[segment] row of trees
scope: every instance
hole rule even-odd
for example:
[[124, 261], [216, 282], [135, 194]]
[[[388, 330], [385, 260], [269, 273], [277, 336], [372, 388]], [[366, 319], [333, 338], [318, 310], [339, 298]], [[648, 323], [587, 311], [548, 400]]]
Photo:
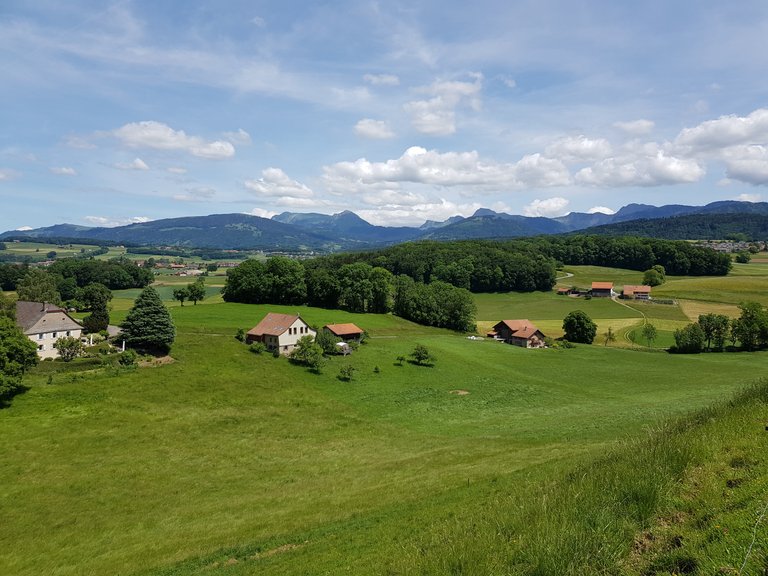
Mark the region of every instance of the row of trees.
[[54, 301], [70, 300], [74, 298], [76, 289], [95, 283], [101, 284], [112, 290], [131, 288], [142, 288], [150, 284], [155, 278], [150, 270], [142, 269], [129, 260], [120, 258], [106, 261], [98, 260], [84, 260], [72, 258], [58, 260], [46, 269], [14, 264], [0, 264], [0, 289], [7, 291], [17, 290], [20, 284], [32, 289], [36, 285], [54, 286], [58, 296]]
[[726, 275], [732, 267], [730, 255], [717, 252], [710, 248], [699, 246], [683, 241], [664, 240], [652, 238], [620, 237], [612, 237], [584, 235], [558, 237], [542, 237], [528, 241], [537, 247], [543, 253], [567, 264], [576, 265], [591, 265], [622, 268], [642, 271], [650, 269], [657, 264], [663, 266], [668, 274], [700, 276], [709, 275]]
[[430, 283], [418, 282], [403, 274], [395, 276], [385, 268], [360, 261], [334, 267], [335, 259], [320, 259], [303, 263], [283, 257], [273, 257], [264, 262], [249, 260], [229, 272], [223, 294], [224, 300], [234, 302], [282, 304], [308, 304], [312, 306], [362, 313], [393, 313], [421, 324], [465, 331], [473, 328], [476, 309], [471, 293], [467, 290], [439, 280]]
[[731, 320], [725, 315], [711, 313], [699, 316], [698, 321], [674, 332], [675, 344], [673, 351], [680, 353], [696, 353], [713, 350], [721, 352], [729, 341], [734, 348], [738, 343], [743, 350], [750, 351], [768, 348], [768, 311], [758, 302], [745, 302], [739, 306], [741, 313], [739, 318]]

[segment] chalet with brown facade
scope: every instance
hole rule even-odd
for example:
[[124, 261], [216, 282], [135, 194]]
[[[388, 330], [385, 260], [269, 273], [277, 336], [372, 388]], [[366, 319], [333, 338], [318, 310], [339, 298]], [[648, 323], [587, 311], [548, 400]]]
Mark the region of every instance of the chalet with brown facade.
[[592, 297], [613, 297], [615, 294], [613, 287], [613, 282], [592, 282], [591, 291]]
[[625, 285], [623, 288], [623, 298], [627, 299], [648, 300], [650, 299], [651, 290], [651, 286], [645, 285]]
[[66, 337], [80, 338], [82, 333], [82, 326], [76, 321], [63, 309], [53, 304], [42, 302], [16, 301], [16, 323], [27, 337], [36, 344], [38, 356], [43, 359], [60, 357], [58, 351], [53, 344], [61, 338]]
[[344, 324], [331, 324], [323, 326], [323, 330], [329, 332], [334, 336], [341, 339], [346, 342], [353, 341], [360, 342], [363, 336], [363, 330], [352, 323], [346, 323]]
[[545, 347], [545, 336], [533, 323], [526, 319], [519, 320], [502, 320], [494, 326], [492, 331], [486, 335], [510, 344], [526, 348], [540, 348]]
[[271, 351], [277, 350], [282, 354], [287, 354], [291, 352], [300, 338], [309, 335], [315, 338], [316, 332], [298, 315], [294, 315], [274, 313], [268, 313], [257, 325], [246, 333], [246, 343], [261, 342]]

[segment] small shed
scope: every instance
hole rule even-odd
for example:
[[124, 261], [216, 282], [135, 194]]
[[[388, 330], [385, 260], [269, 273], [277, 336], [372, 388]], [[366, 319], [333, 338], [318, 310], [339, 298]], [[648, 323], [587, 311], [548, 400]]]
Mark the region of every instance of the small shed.
[[345, 342], [353, 341], [360, 342], [363, 336], [364, 331], [354, 324], [352, 323], [345, 323], [343, 324], [331, 324], [323, 326], [323, 330], [327, 331], [334, 335], [335, 337], [340, 338]]

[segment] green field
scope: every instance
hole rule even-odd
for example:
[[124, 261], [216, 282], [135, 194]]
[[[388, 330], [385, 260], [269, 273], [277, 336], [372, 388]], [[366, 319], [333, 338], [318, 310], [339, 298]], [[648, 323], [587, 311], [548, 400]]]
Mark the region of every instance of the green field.
[[[768, 354], [717, 354], [687, 357], [645, 353], [597, 346], [565, 350], [528, 351], [489, 341], [472, 341], [450, 332], [426, 328], [388, 316], [366, 316], [307, 308], [268, 308], [279, 311], [298, 310], [310, 324], [353, 321], [370, 332], [372, 340], [350, 358], [333, 358], [319, 376], [268, 355], [255, 356], [233, 338], [236, 328], [250, 328], [268, 307], [220, 303], [172, 308], [179, 335], [172, 364], [125, 373], [84, 372], [55, 374], [49, 385], [47, 364], [28, 378], [32, 388], [0, 413], [2, 448], [0, 523], [0, 572], [9, 574], [194, 573], [380, 573], [397, 564], [398, 551], [448, 509], [459, 517], [498, 490], [533, 489], [539, 481], [569, 467], [664, 416], [704, 406], [762, 373]], [[395, 364], [417, 342], [425, 343], [438, 358], [434, 368]], [[337, 380], [338, 368], [348, 362], [358, 370], [352, 383]], [[237, 566], [224, 566], [230, 555], [242, 558]], [[258, 551], [282, 551], [261, 557]]]
[[[630, 444], [656, 422], [712, 404], [766, 374], [768, 353], [728, 353], [685, 356], [647, 350], [637, 327], [650, 320], [660, 331], [654, 349], [671, 345], [674, 330], [689, 321], [682, 310], [730, 309], [768, 279], [768, 266], [748, 264], [726, 278], [672, 278], [658, 290], [678, 299], [702, 285], [702, 299], [683, 300], [684, 306], [565, 297], [549, 293], [476, 295], [479, 332], [501, 319], [530, 318], [548, 335], [559, 336], [564, 315], [582, 308], [598, 323], [597, 345], [563, 349], [527, 350], [418, 325], [390, 315], [362, 315], [304, 307], [241, 305], [221, 302], [222, 277], [208, 277], [208, 297], [196, 306], [172, 302], [172, 290], [195, 279], [172, 276], [158, 276], [158, 290], [172, 311], [178, 334], [170, 363], [120, 372], [87, 358], [72, 364], [43, 363], [25, 378], [31, 388], [0, 412], [0, 574], [29, 575], [133, 574], [137, 575], [354, 574], [399, 574], [580, 573], [560, 565], [539, 564], [537, 558], [568, 558], [560, 525], [575, 520], [548, 518], [541, 507], [561, 489], [625, 439]], [[319, 375], [268, 354], [255, 355], [233, 337], [238, 328], [251, 329], [267, 311], [298, 313], [311, 325], [353, 322], [369, 332], [371, 340], [350, 356], [330, 358]], [[637, 272], [571, 266], [575, 278], [638, 283]], [[624, 574], [673, 574], [649, 569], [667, 551], [660, 548], [653, 556], [620, 561]], [[397, 362], [420, 342], [438, 358], [433, 368]], [[601, 525], [622, 524], [627, 546], [613, 553], [629, 557], [635, 531], [647, 526], [648, 519], [628, 524], [600, 517]], [[119, 324], [139, 290], [115, 292], [111, 321]], [[609, 346], [602, 346], [602, 335], [610, 326], [620, 338]], [[356, 368], [352, 382], [337, 377], [344, 364]], [[578, 494], [601, 493], [605, 478], [594, 488], [573, 488]], [[686, 445], [715, 445], [701, 438], [681, 441]], [[658, 532], [667, 533], [670, 522], [660, 518]], [[701, 506], [716, 506], [714, 495]], [[512, 570], [505, 562], [524, 562]], [[586, 539], [569, 529], [573, 540]]]

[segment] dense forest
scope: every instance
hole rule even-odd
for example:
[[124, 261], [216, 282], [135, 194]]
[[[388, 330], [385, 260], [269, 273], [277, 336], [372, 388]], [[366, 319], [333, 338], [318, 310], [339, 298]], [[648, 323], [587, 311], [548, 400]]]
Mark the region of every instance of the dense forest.
[[642, 219], [594, 227], [589, 229], [590, 234], [613, 236], [632, 236], [668, 239], [720, 240], [738, 235], [748, 241], [762, 241], [768, 239], [768, 215], [743, 213], [732, 214], [694, 214], [658, 219]]
[[120, 258], [109, 260], [104, 260], [69, 258], [65, 258], [56, 261], [45, 269], [35, 268], [30, 268], [25, 265], [0, 263], [0, 287], [4, 290], [16, 290], [18, 283], [26, 276], [30, 270], [43, 270], [55, 279], [60, 292], [67, 293], [69, 290], [95, 283], [101, 284], [112, 290], [145, 287], [153, 281], [154, 276], [151, 271], [138, 267], [132, 261]]

